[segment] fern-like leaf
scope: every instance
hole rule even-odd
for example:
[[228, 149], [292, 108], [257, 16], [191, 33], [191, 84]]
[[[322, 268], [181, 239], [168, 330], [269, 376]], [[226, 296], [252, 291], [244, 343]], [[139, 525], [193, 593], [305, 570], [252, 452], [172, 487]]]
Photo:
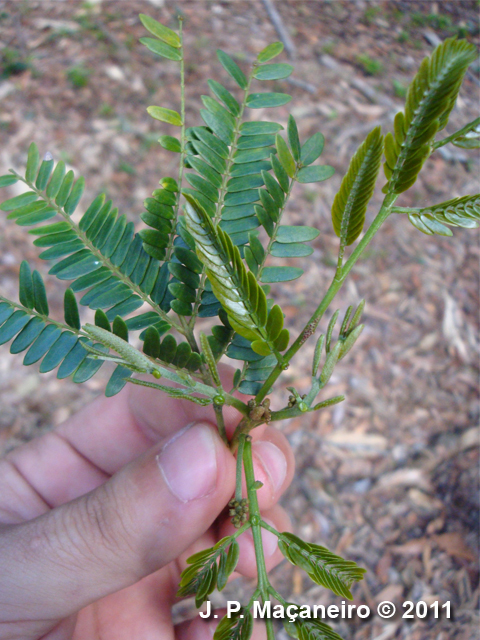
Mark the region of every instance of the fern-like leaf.
[[265, 356], [286, 349], [288, 341], [288, 331], [283, 328], [283, 314], [275, 312], [275, 322], [268, 322], [269, 317], [266, 296], [252, 272], [247, 271], [239, 252], [238, 248], [234, 246], [229, 236], [222, 229], [214, 227], [212, 220], [200, 204], [190, 194], [184, 194], [187, 200], [186, 211], [187, 229], [195, 240], [198, 257], [205, 266], [214, 293], [226, 311], [232, 328], [238, 333], [252, 342], [252, 348], [258, 353]]
[[332, 221], [336, 235], [340, 237], [342, 244], [349, 245], [355, 241], [363, 229], [367, 205], [372, 196], [379, 170], [383, 148], [383, 138], [380, 127], [376, 127], [369, 134], [366, 139], [358, 149], [352, 159], [347, 172], [342, 181], [340, 189], [335, 197], [332, 208]]
[[434, 234], [448, 236], [452, 236], [452, 231], [445, 225], [467, 228], [474, 228], [478, 227], [480, 220], [480, 194], [475, 194], [452, 199], [439, 204], [428, 207], [414, 209], [397, 207], [392, 210], [396, 213], [407, 213], [410, 221], [417, 229], [428, 235]]
[[435, 49], [431, 57], [424, 59], [408, 90], [404, 113], [397, 113], [394, 124], [395, 135], [387, 134], [385, 141], [385, 153], [386, 161], [384, 165], [385, 175], [389, 181], [383, 191], [398, 194], [404, 192], [413, 185], [424, 162], [431, 152], [431, 145], [436, 133], [446, 126], [451, 111], [455, 103], [465, 73], [470, 63], [476, 59], [477, 53], [475, 46], [463, 40], [458, 41], [454, 38], [449, 38]]
[[293, 564], [305, 570], [313, 581], [329, 589], [335, 594], [351, 600], [352, 596], [350, 589], [353, 583], [362, 579], [366, 570], [359, 567], [355, 562], [346, 560], [334, 554], [324, 547], [306, 542], [291, 533], [282, 533], [279, 543], [279, 547], [283, 555]]

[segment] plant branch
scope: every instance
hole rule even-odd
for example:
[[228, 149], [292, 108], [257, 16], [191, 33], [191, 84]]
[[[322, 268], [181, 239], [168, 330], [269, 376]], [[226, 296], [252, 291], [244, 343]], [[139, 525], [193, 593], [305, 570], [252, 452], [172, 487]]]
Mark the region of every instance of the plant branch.
[[[389, 215], [396, 199], [396, 194], [387, 194], [384, 200], [379, 212], [369, 228], [343, 267], [340, 272], [337, 271], [333, 280], [324, 297], [306, 325], [295, 341], [284, 355], [284, 362], [288, 363], [310, 336], [314, 334], [323, 315], [336, 295], [343, 285], [346, 278], [358, 259]], [[269, 393], [273, 385], [284, 369], [285, 365], [277, 364], [261, 388], [256, 397], [257, 404], [263, 400]]]
[[[258, 580], [258, 590], [264, 603], [269, 600], [269, 589], [270, 585], [267, 573], [263, 548], [263, 543], [261, 529], [261, 519], [257, 495], [257, 490], [254, 473], [253, 464], [251, 442], [251, 437], [243, 435], [240, 439], [244, 441], [243, 461], [245, 473], [248, 499], [249, 503], [249, 522], [251, 523], [255, 552]], [[273, 621], [267, 618], [267, 640], [274, 640]]]
[[183, 335], [184, 333], [183, 327], [176, 322], [169, 316], [155, 303], [150, 298], [138, 285], [134, 284], [130, 278], [121, 272], [121, 270], [102, 254], [87, 237], [87, 236], [63, 209], [56, 204], [55, 200], [44, 195], [33, 183], [28, 181], [22, 176], [13, 170], [11, 170], [13, 174], [33, 191], [65, 220], [80, 239], [84, 245], [98, 260], [105, 267], [117, 278], [126, 285], [146, 303], [166, 322], [172, 326]]

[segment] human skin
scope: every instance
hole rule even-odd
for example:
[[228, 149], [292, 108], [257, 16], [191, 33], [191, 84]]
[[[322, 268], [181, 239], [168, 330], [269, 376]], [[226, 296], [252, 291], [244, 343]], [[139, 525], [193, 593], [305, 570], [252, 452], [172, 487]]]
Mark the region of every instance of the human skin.
[[[116, 398], [99, 398], [56, 429], [14, 450], [0, 461], [0, 640], [210, 640], [219, 618], [205, 622], [200, 617], [174, 627], [171, 614], [180, 575], [190, 555], [234, 531], [225, 510], [235, 487], [235, 458], [221, 440], [215, 427], [213, 409], [170, 398], [152, 389], [128, 385]], [[293, 454], [283, 434], [265, 425], [252, 432], [255, 475], [265, 485], [257, 492], [263, 516], [279, 530], [289, 530], [289, 518], [276, 502], [292, 480], [294, 468]], [[235, 575], [255, 576], [256, 570], [252, 537], [248, 532], [239, 538], [241, 554]], [[273, 534], [263, 532], [267, 569], [271, 569], [282, 559]], [[227, 432], [233, 433], [239, 414], [229, 407], [225, 412]], [[257, 625], [252, 639], [266, 638], [263, 626]], [[223, 368], [221, 376], [231, 380], [231, 371]]]

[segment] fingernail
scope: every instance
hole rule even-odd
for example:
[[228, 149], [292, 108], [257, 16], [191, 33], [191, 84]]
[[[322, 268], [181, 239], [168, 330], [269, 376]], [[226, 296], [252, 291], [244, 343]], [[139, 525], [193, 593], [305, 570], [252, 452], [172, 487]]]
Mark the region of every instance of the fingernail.
[[[262, 537], [264, 553], [266, 557], [272, 556], [278, 548], [278, 539], [274, 534], [267, 530], [262, 528]], [[267, 518], [264, 518], [265, 522], [271, 526], [275, 528], [275, 524]]]
[[270, 479], [274, 493], [278, 492], [282, 486], [286, 476], [287, 468], [287, 463], [284, 453], [275, 445], [268, 441], [258, 441], [253, 444], [253, 450], [264, 468], [267, 475]]
[[179, 432], [165, 444], [161, 452], [157, 457], [157, 461], [166, 483], [171, 493], [182, 502], [187, 502], [204, 497], [214, 490], [217, 479], [216, 445], [212, 431], [209, 427], [203, 424], [196, 424]]

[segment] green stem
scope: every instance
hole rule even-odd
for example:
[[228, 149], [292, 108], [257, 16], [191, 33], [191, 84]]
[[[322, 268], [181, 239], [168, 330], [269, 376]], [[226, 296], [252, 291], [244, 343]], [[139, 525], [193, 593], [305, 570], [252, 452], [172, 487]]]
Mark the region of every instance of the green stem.
[[242, 477], [243, 457], [245, 438], [240, 438], [239, 444], [237, 452], [236, 471], [236, 479], [235, 498], [239, 503], [242, 498]]
[[434, 151], [450, 142], [460, 136], [468, 133], [476, 128], [480, 123], [480, 116], [473, 121], [469, 123], [451, 135], [433, 143], [432, 147], [433, 151]]
[[227, 437], [224, 419], [223, 412], [223, 405], [219, 405], [214, 403], [214, 410], [216, 418], [219, 433], [222, 439], [227, 446], [230, 444]]
[[[380, 210], [373, 222], [341, 270], [336, 272], [335, 276], [330, 286], [322, 300], [306, 325], [295, 341], [284, 355], [284, 362], [288, 363], [310, 336], [314, 334], [321, 319], [326, 310], [342, 286], [347, 276], [380, 227], [391, 213], [391, 209], [397, 197], [397, 194], [388, 194], [385, 198]], [[284, 369], [285, 365], [277, 364], [277, 365], [265, 382], [256, 397], [257, 404], [263, 400], [271, 390], [273, 385]]]
[[[258, 581], [258, 590], [264, 603], [269, 600], [269, 589], [270, 585], [267, 573], [263, 548], [263, 543], [261, 531], [261, 519], [257, 495], [253, 465], [251, 442], [251, 438], [242, 435], [240, 439], [244, 441], [243, 461], [245, 473], [249, 506], [249, 522], [251, 523], [255, 552]], [[273, 623], [271, 619], [266, 619], [267, 639], [274, 640], [274, 636]]]

